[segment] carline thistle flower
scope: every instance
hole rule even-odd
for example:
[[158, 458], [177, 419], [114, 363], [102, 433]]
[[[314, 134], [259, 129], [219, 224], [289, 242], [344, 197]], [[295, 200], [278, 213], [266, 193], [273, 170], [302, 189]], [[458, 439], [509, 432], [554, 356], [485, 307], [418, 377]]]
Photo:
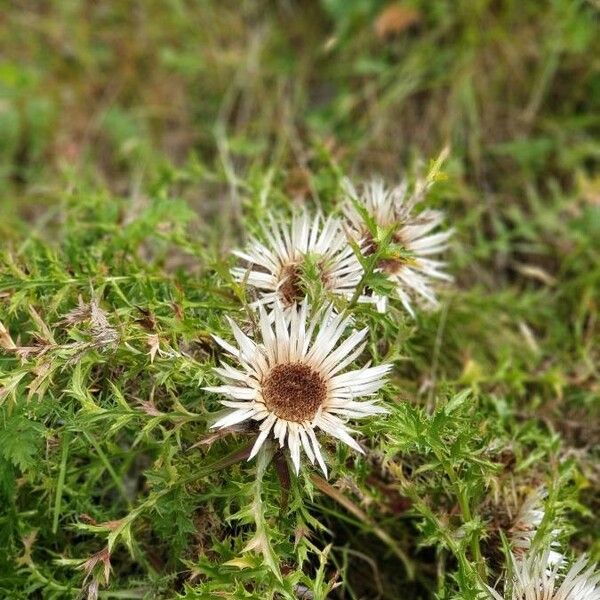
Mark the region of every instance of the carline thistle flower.
[[[452, 277], [443, 271], [445, 262], [429, 258], [446, 250], [453, 230], [432, 233], [444, 220], [443, 212], [430, 209], [426, 209], [417, 214], [413, 214], [414, 208], [422, 198], [429, 184], [421, 181], [413, 193], [409, 193], [406, 181], [389, 190], [381, 180], [375, 179], [363, 185], [362, 194], [359, 194], [349, 181], [345, 181], [345, 191], [348, 198], [343, 207], [343, 211], [349, 223], [349, 235], [361, 243], [364, 251], [368, 255], [377, 251], [377, 243], [371, 235], [354, 203], [361, 203], [378, 227], [384, 228], [395, 227], [391, 241], [403, 247], [408, 255], [382, 259], [378, 267], [396, 286], [396, 292], [406, 310], [414, 317], [413, 301], [418, 300], [426, 307], [435, 308], [438, 304], [434, 289], [434, 280], [452, 281]], [[386, 298], [377, 298], [378, 310], [385, 311]]]
[[[352, 432], [345, 421], [387, 412], [372, 396], [381, 388], [392, 365], [367, 366], [349, 371], [344, 371], [365, 349], [367, 329], [353, 331], [341, 342], [350, 319], [334, 312], [331, 306], [314, 315], [309, 315], [307, 301], [288, 311], [277, 305], [269, 317], [263, 307], [259, 307], [260, 342], [252, 340], [230, 319], [230, 323], [238, 348], [215, 336], [215, 341], [239, 364], [236, 368], [224, 362], [215, 371], [224, 380], [224, 385], [204, 389], [224, 395], [231, 399], [220, 401], [223, 405], [234, 410], [211, 426], [221, 429], [248, 420], [260, 421], [258, 436], [248, 459], [253, 458], [271, 433], [281, 447], [287, 444], [295, 471], [299, 472], [301, 447], [313, 465], [315, 460], [327, 476], [327, 470], [315, 431], [320, 430], [340, 440], [357, 451], [362, 452], [360, 445], [350, 436]], [[360, 397], [368, 397], [372, 399], [356, 401]]]
[[[538, 488], [529, 494], [521, 506], [508, 532], [515, 560], [520, 561], [525, 559], [532, 546], [533, 541], [537, 532], [545, 517], [544, 501], [547, 495], [545, 488]], [[554, 529], [551, 533], [551, 539], [547, 560], [549, 567], [562, 564], [564, 557], [559, 551], [551, 549], [560, 547], [556, 539], [560, 533], [560, 529]]]
[[262, 305], [271, 307], [278, 303], [289, 309], [304, 298], [302, 283], [303, 269], [309, 257], [316, 263], [323, 288], [334, 294], [342, 295], [348, 298], [352, 297], [362, 277], [363, 269], [346, 239], [339, 221], [331, 217], [325, 218], [319, 214], [311, 217], [306, 210], [293, 216], [290, 225], [271, 219], [270, 226], [263, 226], [265, 242], [253, 238], [246, 249], [232, 252], [248, 264], [244, 267], [234, 267], [231, 272], [236, 281], [246, 283], [260, 292], [260, 296], [252, 305], [256, 307]]
[[512, 577], [505, 587], [503, 596], [489, 587], [488, 592], [494, 600], [600, 600], [600, 572], [596, 571], [594, 565], [589, 565], [585, 557], [579, 558], [565, 573], [559, 564], [552, 565], [550, 560], [551, 550], [547, 549], [542, 555], [532, 555], [522, 561], [511, 556], [513, 571]]

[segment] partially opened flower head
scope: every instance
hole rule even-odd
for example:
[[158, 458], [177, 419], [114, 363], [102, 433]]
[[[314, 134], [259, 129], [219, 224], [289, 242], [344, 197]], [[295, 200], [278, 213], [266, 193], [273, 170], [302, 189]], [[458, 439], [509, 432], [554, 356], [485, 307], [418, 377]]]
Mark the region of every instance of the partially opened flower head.
[[[532, 547], [532, 544], [537, 532], [545, 517], [545, 511], [544, 502], [548, 492], [543, 488], [538, 488], [529, 494], [521, 506], [515, 518], [509, 531], [509, 537], [513, 551], [516, 560], [523, 560]], [[548, 563], [550, 566], [559, 565], [563, 562], [564, 556], [559, 552], [551, 548], [558, 548], [558, 543], [556, 539], [560, 532], [559, 529], [553, 529], [550, 534], [552, 539], [550, 543], [550, 549], [548, 552]]]
[[234, 254], [247, 263], [245, 267], [232, 268], [232, 274], [237, 281], [244, 282], [258, 291], [259, 296], [254, 305], [273, 306], [277, 303], [289, 309], [305, 297], [302, 285], [303, 272], [309, 260], [316, 266], [323, 288], [332, 293], [351, 298], [361, 278], [363, 270], [344, 234], [340, 222], [332, 217], [325, 219], [320, 215], [311, 216], [304, 211], [293, 217], [290, 224], [271, 221], [269, 225], [263, 227], [265, 242], [254, 238], [244, 251], [234, 251]]
[[360, 195], [349, 181], [345, 185], [348, 198], [342, 209], [349, 223], [349, 232], [352, 237], [361, 241], [367, 254], [374, 253], [378, 247], [354, 202], [361, 204], [377, 226], [384, 229], [393, 228], [392, 242], [402, 247], [403, 252], [393, 257], [382, 259], [378, 266], [395, 284], [396, 292], [403, 305], [410, 314], [414, 316], [413, 302], [417, 301], [427, 307], [435, 308], [438, 304], [435, 292], [435, 280], [452, 281], [451, 276], [444, 272], [445, 263], [431, 257], [446, 251], [453, 230], [436, 231], [445, 218], [441, 211], [426, 209], [416, 214], [414, 208], [422, 198], [426, 186], [423, 182], [417, 189], [410, 192], [406, 181], [392, 189], [388, 189], [382, 181], [375, 179], [365, 184]]
[[551, 550], [547, 549], [542, 555], [530, 555], [525, 561], [521, 561], [512, 556], [512, 562], [513, 574], [511, 579], [506, 583], [503, 596], [491, 589], [487, 590], [495, 600], [600, 600], [600, 572], [595, 571], [595, 567], [588, 564], [586, 558], [582, 557], [573, 564], [566, 573], [558, 564], [550, 565], [550, 558]]
[[271, 317], [260, 307], [260, 341], [255, 341], [243, 333], [234, 322], [230, 322], [238, 348], [215, 336], [215, 338], [235, 362], [235, 366], [225, 363], [214, 371], [225, 381], [223, 386], [205, 388], [230, 398], [220, 402], [233, 410], [215, 423], [213, 427], [221, 428], [250, 420], [259, 422], [258, 435], [249, 458], [254, 457], [269, 435], [277, 439], [281, 448], [287, 444], [295, 471], [299, 472], [301, 448], [313, 464], [315, 459], [326, 475], [327, 471], [316, 435], [317, 429], [336, 438], [362, 453], [361, 447], [351, 436], [352, 430], [346, 425], [347, 419], [356, 419], [386, 412], [373, 397], [383, 384], [391, 365], [367, 366], [352, 370], [346, 370], [364, 349], [367, 330], [353, 331], [342, 341], [350, 319], [334, 313], [331, 307], [315, 315], [308, 315], [308, 302], [304, 301], [299, 307], [286, 311], [280, 306], [276, 307]]

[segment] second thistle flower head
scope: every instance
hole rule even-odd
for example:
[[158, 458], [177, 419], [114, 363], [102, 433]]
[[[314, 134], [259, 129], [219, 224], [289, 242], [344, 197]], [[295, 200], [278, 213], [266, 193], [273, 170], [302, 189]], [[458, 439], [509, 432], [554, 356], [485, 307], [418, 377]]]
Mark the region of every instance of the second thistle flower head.
[[[277, 305], [270, 318], [260, 307], [260, 323], [261, 341], [255, 341], [245, 335], [235, 323], [230, 322], [238, 348], [215, 336], [216, 340], [236, 363], [235, 367], [225, 363], [214, 371], [225, 381], [223, 386], [205, 388], [230, 398], [220, 402], [233, 410], [215, 423], [212, 427], [222, 428], [249, 420], [260, 422], [258, 436], [249, 457], [254, 457], [270, 434], [279, 441], [280, 448], [287, 444], [295, 471], [299, 472], [301, 448], [313, 464], [315, 459], [326, 475], [327, 471], [315, 431], [320, 430], [342, 441], [357, 451], [362, 452], [361, 446], [351, 437], [346, 421], [386, 412], [373, 397], [383, 384], [391, 365], [386, 364], [345, 371], [364, 349], [367, 330], [354, 331], [341, 342], [350, 320], [333, 312], [331, 307], [309, 317], [307, 301], [299, 306], [287, 311]], [[363, 396], [371, 399], [358, 401]]]
[[305, 297], [302, 285], [302, 277], [308, 262], [312, 260], [316, 267], [323, 288], [334, 294], [351, 297], [361, 279], [363, 270], [346, 239], [339, 221], [331, 217], [325, 219], [319, 215], [312, 217], [304, 210], [293, 217], [291, 224], [282, 223], [271, 220], [269, 226], [263, 226], [264, 243], [254, 238], [245, 251], [234, 251], [234, 254], [247, 263], [247, 267], [237, 267], [231, 270], [233, 277], [240, 282], [244, 282], [259, 291], [259, 297], [254, 306], [272, 306], [279, 304], [288, 309], [301, 301]]
[[542, 555], [532, 555], [523, 561], [519, 561], [513, 555], [512, 560], [513, 577], [505, 584], [504, 596], [489, 587], [488, 592], [494, 600], [600, 600], [600, 572], [595, 572], [594, 566], [589, 565], [585, 557], [579, 559], [565, 572], [557, 565], [551, 565], [549, 558], [551, 552], [548, 548]]
[[[543, 488], [538, 488], [529, 494], [521, 506], [515, 518], [509, 531], [509, 539], [511, 543], [514, 555], [516, 560], [523, 560], [532, 547], [532, 544], [538, 530], [545, 518], [545, 512], [544, 501], [548, 492]], [[564, 560], [563, 555], [559, 552], [549, 548], [547, 561], [549, 566], [560, 565]], [[557, 548], [558, 546], [556, 539], [560, 532], [560, 529], [552, 529], [551, 536], [550, 548]]]
[[452, 277], [444, 272], [445, 263], [430, 257], [440, 254], [445, 251], [453, 231], [435, 231], [444, 220], [444, 215], [441, 211], [426, 209], [415, 215], [414, 209], [428, 186], [428, 182], [421, 182], [413, 192], [409, 193], [408, 185], [404, 182], [395, 188], [388, 189], [381, 180], [372, 180], [364, 185], [360, 195], [350, 182], [346, 182], [346, 193], [349, 198], [343, 207], [344, 213], [349, 223], [351, 236], [361, 241], [366, 252], [372, 254], [378, 250], [377, 243], [372, 236], [355, 204], [359, 203], [378, 227], [386, 229], [393, 228], [392, 241], [403, 248], [404, 253], [395, 257], [382, 259], [377, 267], [395, 284], [396, 292], [406, 310], [414, 317], [413, 301], [417, 300], [429, 307], [436, 307], [438, 303], [434, 288], [435, 280], [451, 281]]

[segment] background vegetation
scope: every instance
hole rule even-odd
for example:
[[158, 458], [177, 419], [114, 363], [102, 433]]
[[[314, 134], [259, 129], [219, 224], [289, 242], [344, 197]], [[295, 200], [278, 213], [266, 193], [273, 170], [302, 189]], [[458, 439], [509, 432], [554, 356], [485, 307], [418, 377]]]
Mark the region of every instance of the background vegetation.
[[[0, 15], [0, 495], [0, 596], [8, 598], [175, 598], [474, 598], [477, 575], [487, 568], [490, 585], [501, 575], [502, 534], [507, 515], [527, 492], [543, 484], [549, 491], [545, 530], [561, 522], [561, 541], [574, 553], [600, 558], [599, 376], [600, 228], [600, 43], [597, 2], [491, 0], [263, 2], [13, 0], [5, 2]], [[335, 209], [342, 175], [358, 180], [378, 173], [392, 182], [421, 169], [447, 145], [452, 148], [444, 179], [434, 188], [427, 203], [445, 209], [456, 232], [448, 269], [457, 277], [439, 312], [410, 319], [395, 309], [385, 318], [361, 311], [356, 318], [372, 327], [371, 356], [396, 360], [395, 377], [385, 396], [394, 412], [359, 429], [371, 448], [364, 459], [328, 445], [335, 467], [327, 484], [308, 470], [289, 478], [282, 459], [248, 464], [243, 459], [249, 440], [243, 433], [225, 438], [207, 433], [207, 414], [218, 410], [216, 399], [199, 390], [217, 356], [208, 334], [228, 335], [223, 314], [246, 318], [239, 290], [228, 278], [229, 253], [270, 213], [288, 211], [293, 203]]]

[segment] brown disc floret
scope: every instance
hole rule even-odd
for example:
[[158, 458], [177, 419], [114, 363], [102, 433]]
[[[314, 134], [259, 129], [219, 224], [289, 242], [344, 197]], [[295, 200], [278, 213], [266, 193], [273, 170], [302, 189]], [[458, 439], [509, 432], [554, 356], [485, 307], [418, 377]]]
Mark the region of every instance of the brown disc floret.
[[262, 394], [266, 407], [278, 417], [287, 421], [300, 422], [311, 420], [325, 400], [327, 395], [327, 388], [323, 377], [317, 372], [307, 365], [302, 363], [288, 363], [275, 366], [269, 373], [263, 382]]

